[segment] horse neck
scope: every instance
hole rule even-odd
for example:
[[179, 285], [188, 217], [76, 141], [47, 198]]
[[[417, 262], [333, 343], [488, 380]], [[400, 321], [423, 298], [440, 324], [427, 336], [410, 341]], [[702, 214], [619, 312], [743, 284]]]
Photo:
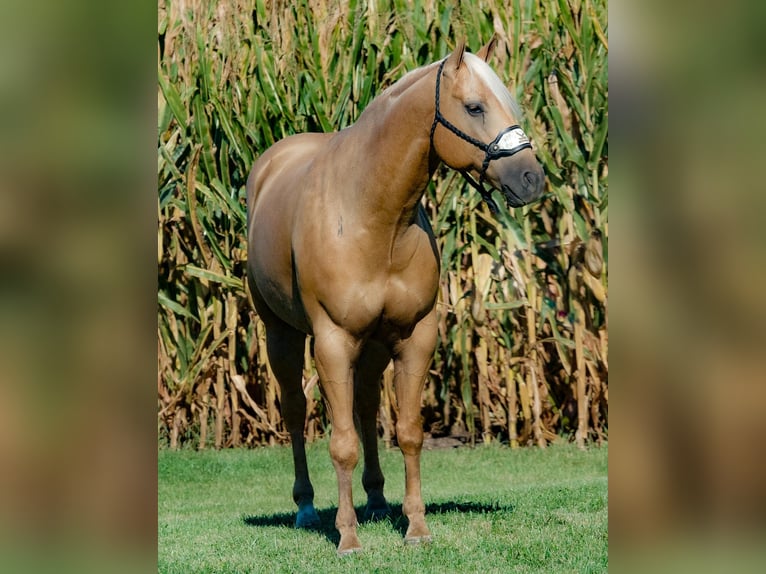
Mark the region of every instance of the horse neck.
[[385, 226], [406, 227], [413, 221], [417, 207], [432, 174], [439, 162], [431, 150], [430, 129], [434, 114], [435, 65], [431, 65], [411, 72], [376, 99], [365, 111], [356, 123], [347, 130], [347, 149], [352, 175], [343, 186], [349, 194], [345, 201], [354, 204], [357, 211], [362, 211], [367, 221]]

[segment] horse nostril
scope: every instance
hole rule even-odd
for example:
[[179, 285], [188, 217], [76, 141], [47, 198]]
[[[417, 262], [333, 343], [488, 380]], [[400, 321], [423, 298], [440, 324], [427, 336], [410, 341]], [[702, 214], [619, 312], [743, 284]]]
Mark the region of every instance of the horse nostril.
[[534, 173], [530, 171], [525, 171], [523, 177], [524, 186], [528, 188], [532, 188], [536, 187], [538, 180], [538, 176]]

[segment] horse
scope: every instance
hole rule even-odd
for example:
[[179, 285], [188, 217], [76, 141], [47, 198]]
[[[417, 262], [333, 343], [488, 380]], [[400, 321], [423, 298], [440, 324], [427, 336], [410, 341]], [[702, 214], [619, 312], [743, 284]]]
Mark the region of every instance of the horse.
[[439, 281], [439, 256], [433, 232], [420, 201], [431, 177], [441, 162], [463, 174], [492, 204], [485, 182], [500, 192], [509, 206], [518, 208], [541, 197], [545, 175], [519, 122], [519, 107], [488, 63], [495, 37], [477, 53], [467, 52], [463, 41], [445, 58], [409, 72], [373, 100], [353, 124], [335, 133], [297, 133], [275, 143], [256, 160], [247, 180], [248, 284], [255, 310], [265, 325], [268, 361], [281, 389], [281, 410], [291, 439], [295, 476], [292, 494], [297, 507], [296, 528], [316, 528], [319, 524], [305, 452], [304, 433], [307, 401], [301, 385], [306, 336], [313, 337], [314, 360], [331, 424], [329, 451], [337, 475], [338, 502], [335, 526], [340, 535], [337, 551], [341, 556], [361, 549], [352, 497], [352, 473], [358, 462], [360, 438], [364, 457], [362, 484], [368, 496], [363, 521], [390, 516], [378, 454], [377, 415], [380, 402], [382, 373], [392, 359], [398, 416], [395, 426], [397, 441], [404, 458], [406, 483], [402, 509], [408, 523], [404, 542], [412, 544], [431, 541], [421, 490], [420, 458], [423, 441], [421, 397], [437, 340], [436, 300]]

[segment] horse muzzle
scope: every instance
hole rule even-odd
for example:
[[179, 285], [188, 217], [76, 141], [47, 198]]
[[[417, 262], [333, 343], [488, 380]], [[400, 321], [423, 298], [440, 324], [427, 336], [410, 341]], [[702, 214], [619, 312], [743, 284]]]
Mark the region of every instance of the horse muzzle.
[[528, 157], [518, 157], [508, 158], [495, 162], [495, 174], [488, 173], [490, 182], [498, 184], [494, 186], [501, 191], [510, 207], [520, 207], [538, 200], [542, 195], [544, 188], [544, 172], [534, 156], [531, 152], [527, 152]]

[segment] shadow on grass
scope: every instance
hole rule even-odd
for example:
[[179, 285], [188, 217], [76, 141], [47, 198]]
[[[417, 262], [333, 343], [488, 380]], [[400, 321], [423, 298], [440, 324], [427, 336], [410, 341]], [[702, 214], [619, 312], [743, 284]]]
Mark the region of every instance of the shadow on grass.
[[[513, 506], [496, 503], [483, 503], [460, 501], [451, 501], [447, 502], [431, 503], [426, 505], [426, 518], [430, 515], [434, 515], [454, 513], [468, 514], [509, 513], [513, 512]], [[257, 516], [243, 516], [243, 521], [247, 526], [262, 527], [294, 527], [296, 512]], [[330, 507], [316, 510], [322, 525], [311, 530], [322, 533], [330, 542], [337, 546], [341, 538], [334, 525], [337, 507]], [[398, 532], [403, 538], [406, 533], [408, 522], [402, 511], [402, 504], [391, 504], [391, 515], [382, 521], [388, 521], [394, 530]], [[365, 506], [356, 506], [355, 511], [359, 522], [362, 523]]]

